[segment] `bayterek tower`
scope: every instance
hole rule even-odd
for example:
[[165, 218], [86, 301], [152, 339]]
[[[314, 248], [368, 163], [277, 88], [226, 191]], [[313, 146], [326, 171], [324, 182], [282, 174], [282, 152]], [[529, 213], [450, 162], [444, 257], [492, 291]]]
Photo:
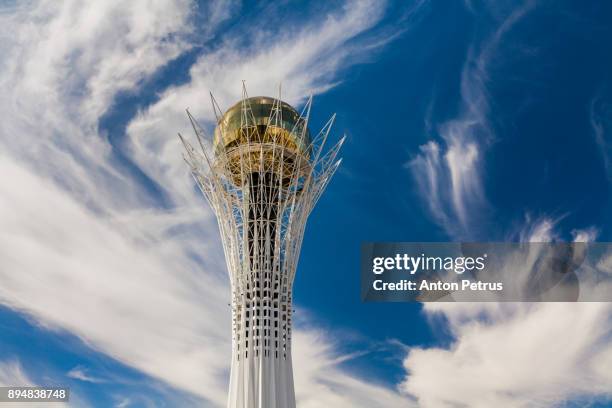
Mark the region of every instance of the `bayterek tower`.
[[194, 178], [216, 214], [224, 249], [231, 286], [232, 326], [232, 347], [230, 384], [228, 408], [295, 408], [295, 396], [291, 352], [292, 288], [307, 218], [340, 163], [336, 156], [345, 138], [329, 148], [325, 147], [334, 118], [333, 116], [314, 137], [308, 129], [312, 97], [308, 100], [301, 114], [278, 97], [249, 97], [243, 85], [243, 98], [223, 114], [212, 97], [217, 122], [212, 141], [189, 113], [199, 143], [196, 149], [181, 137], [186, 149], [185, 158], [191, 168]]

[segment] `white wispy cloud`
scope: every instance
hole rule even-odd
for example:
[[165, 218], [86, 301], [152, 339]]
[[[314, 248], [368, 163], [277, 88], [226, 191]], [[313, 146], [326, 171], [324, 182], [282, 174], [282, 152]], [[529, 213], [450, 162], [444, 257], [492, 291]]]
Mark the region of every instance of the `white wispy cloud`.
[[602, 160], [609, 179], [612, 180], [612, 170], [610, 162], [612, 159], [612, 146], [609, 140], [610, 136], [610, 128], [612, 124], [609, 119], [612, 113], [612, 108], [609, 102], [603, 99], [600, 95], [596, 95], [591, 101], [589, 108], [589, 118], [595, 141], [599, 147]]
[[77, 366], [68, 371], [66, 375], [70, 378], [76, 379], [81, 381], [93, 383], [102, 383], [106, 381], [101, 378], [95, 377], [89, 374], [87, 369], [81, 366]]
[[[243, 25], [238, 33], [226, 35], [221, 45], [215, 51], [202, 55], [190, 70], [191, 81], [182, 86], [172, 87], [164, 92], [159, 101], [142, 112], [130, 123], [127, 132], [129, 137], [131, 156], [149, 176], [165, 188], [172, 189], [171, 196], [180, 206], [193, 201], [193, 187], [184, 164], [175, 160], [182, 148], [173, 136], [178, 132], [188, 135], [192, 132], [184, 109], [189, 107], [194, 116], [204, 123], [212, 123], [214, 116], [209, 97], [209, 91], [213, 92], [222, 109], [226, 109], [241, 96], [241, 79], [246, 81], [250, 95], [278, 95], [278, 85], [282, 83], [282, 98], [290, 103], [299, 104], [310, 94], [325, 91], [337, 83], [338, 71], [359, 60], [373, 50], [366, 46], [374, 39], [367, 37], [355, 42], [355, 37], [374, 27], [384, 15], [385, 2], [365, 1], [347, 2], [340, 10], [332, 10], [328, 15], [316, 16], [296, 27], [293, 21], [270, 30], [267, 25]], [[374, 37], [379, 48], [385, 44], [385, 38]], [[245, 38], [253, 40], [247, 47], [240, 46]]]
[[[224, 106], [237, 98], [241, 79], [247, 79], [252, 93], [271, 93], [271, 87], [284, 80], [285, 98], [296, 103], [310, 91], [316, 93], [334, 86], [339, 70], [387, 42], [385, 38], [369, 32], [384, 16], [384, 2], [354, 1], [324, 15], [314, 16], [299, 29], [268, 37], [261, 33], [248, 49], [240, 46], [239, 35], [225, 37], [221, 45], [203, 54], [191, 69], [188, 84], [167, 89], [156, 104], [140, 113], [128, 126], [128, 157], [163, 190], [169, 200], [161, 204], [135, 176], [117, 161], [112, 146], [98, 130], [99, 121], [119, 92], [136, 92], [146, 78], [192, 47], [191, 38], [196, 26], [211, 34], [237, 8], [232, 4], [217, 1], [195, 19], [195, 5], [186, 0], [80, 2], [39, 0], [0, 9], [0, 49], [5, 57], [0, 63], [0, 143], [2, 147], [0, 169], [6, 181], [0, 185], [0, 281], [0, 303], [28, 315], [51, 330], [60, 329], [74, 333], [93, 348], [164, 382], [192, 393], [216, 406], [225, 405], [230, 338], [229, 291], [216, 224], [203, 199], [196, 194], [174, 135], [187, 129], [183, 108], [192, 107], [197, 116], [210, 121], [207, 93], [211, 88]], [[296, 376], [299, 398], [307, 407], [333, 402], [335, 406], [374, 406], [361, 390], [367, 388], [383, 407], [407, 400], [396, 392], [364, 382], [337, 367], [338, 356], [327, 339], [308, 330], [296, 330], [295, 366], [327, 367], [323, 373], [314, 368]], [[93, 378], [75, 369], [71, 377], [85, 380]], [[250, 36], [255, 32], [247, 30], [241, 35]]]
[[[431, 318], [441, 317], [452, 336], [451, 344], [446, 347], [412, 348], [403, 362], [407, 372], [400, 389], [418, 399], [418, 405], [424, 407], [548, 407], [576, 398], [611, 397], [612, 375], [609, 369], [612, 359], [612, 308], [606, 303], [493, 303], [425, 303], [424, 313]], [[432, 141], [421, 147], [421, 151], [410, 163], [423, 197], [436, 221], [454, 238], [471, 239], [478, 237], [482, 213], [488, 206], [482, 185], [485, 146], [492, 135], [488, 121], [489, 107], [486, 84], [489, 80], [487, 68], [505, 34], [534, 6], [527, 2], [501, 21], [488, 41], [478, 48], [472, 46], [463, 70], [461, 81], [462, 112], [457, 118], [438, 126], [444, 143]], [[527, 218], [525, 224], [516, 234], [521, 241], [542, 242], [555, 241], [558, 236], [555, 227], [558, 220], [545, 216], [534, 219]], [[529, 269], [529, 259], [510, 259], [501, 271], [519, 285], [523, 271]], [[580, 242], [592, 241], [598, 235], [595, 228], [573, 231], [574, 240]], [[600, 285], [590, 281], [588, 290], [598, 290]], [[611, 270], [607, 264], [602, 270]]]
[[405, 367], [410, 373], [403, 384], [404, 390], [418, 397], [420, 407], [451, 407], [459, 405], [474, 407], [506, 406], [519, 407], [550, 407], [572, 398], [588, 396], [611, 396], [612, 376], [608, 368], [612, 360], [610, 306], [604, 303], [489, 304], [440, 304], [426, 305], [427, 313], [443, 315], [450, 322], [455, 340], [450, 348], [412, 349], [405, 361]]
[[[430, 318], [442, 317], [453, 339], [450, 347], [412, 348], [403, 363], [408, 373], [400, 387], [407, 393], [416, 397], [421, 407], [451, 407], [460, 406], [481, 407], [500, 406], [523, 407], [551, 407], [576, 398], [603, 398], [612, 396], [612, 373], [607, 368], [612, 361], [612, 307], [607, 303], [427, 303], [423, 309]], [[547, 242], [555, 239], [555, 223], [549, 219], [541, 219], [526, 229], [525, 240], [532, 242]], [[529, 259], [531, 254], [520, 259], [509, 256], [501, 272], [519, 286], [526, 273], [533, 269]], [[598, 282], [582, 281], [581, 292], [610, 291], [612, 287], [599, 279]], [[575, 230], [575, 241], [588, 242], [597, 236], [593, 229]], [[598, 265], [599, 271], [611, 271], [610, 265]]]
[[528, 215], [525, 218], [525, 222], [518, 234], [519, 242], [549, 242], [553, 241], [557, 238], [555, 235], [554, 228], [558, 221], [548, 217], [543, 217], [534, 219]]
[[3, 91], [0, 100], [5, 119], [0, 125], [0, 134], [4, 147], [14, 156], [29, 163], [32, 169], [60, 183], [80, 201], [97, 208], [133, 204], [143, 192], [128, 176], [117, 169], [112, 160], [110, 144], [97, 133], [98, 118], [107, 110], [117, 92], [134, 89], [140, 81], [190, 47], [184, 37], [190, 33], [189, 21], [191, 6], [188, 1], [133, 1], [127, 5], [116, 0], [91, 4], [74, 1], [55, 2], [47, 1], [22, 3], [0, 14], [0, 24], [12, 35], [2, 37], [3, 61], [0, 82]]
[[335, 348], [338, 341], [329, 338], [330, 334], [316, 329], [305, 331], [301, 329], [293, 340], [296, 353], [294, 357], [296, 396], [298, 406], [305, 408], [334, 407], [361, 407], [376, 408], [399, 407], [413, 407], [417, 406], [412, 398], [402, 395], [395, 390], [388, 389], [375, 383], [371, 383], [347, 374], [339, 367], [339, 363], [345, 360], [345, 356], [339, 355]]
[[166, 380], [176, 386], [196, 392], [201, 391], [202, 384], [208, 384], [207, 396], [221, 401], [223, 382], [219, 377], [225, 370], [225, 364], [219, 356], [228, 354], [227, 342], [223, 340], [229, 330], [225, 282], [214, 275], [201, 270], [182, 253], [180, 238], [173, 240], [162, 237], [142, 235], [127, 223], [115, 226], [113, 222], [97, 216], [72, 199], [62, 190], [49, 181], [44, 181], [4, 156], [0, 165], [7, 176], [18, 188], [2, 190], [0, 194], [0, 223], [3, 227], [0, 236], [3, 264], [0, 297], [4, 304], [32, 314], [50, 327], [61, 327], [81, 337], [93, 347], [149, 374]]
[[115, 405], [115, 408], [126, 408], [130, 405], [131, 401], [130, 399], [126, 398], [127, 399], [122, 399], [120, 402]]
[[21, 366], [17, 361], [2, 361], [0, 364], [0, 386], [6, 387], [7, 386], [23, 386], [21, 387], [33, 386], [33, 383], [28, 377]]
[[[49, 384], [37, 384], [28, 374], [19, 362], [18, 360], [5, 360], [0, 362], [0, 387], [29, 387], [46, 386]], [[32, 402], [28, 402], [27, 406], [31, 408], [41, 408], [50, 407], [48, 408], [71, 407], [86, 408], [90, 406], [88, 402], [84, 400], [73, 392], [70, 393], [70, 403], [56, 402], [46, 402], [40, 403]], [[24, 405], [23, 401], [20, 405]]]
[[[452, 237], [459, 239], [477, 239], [479, 231], [478, 225], [490, 211], [483, 184], [484, 150], [493, 137], [493, 133], [489, 119], [490, 107], [487, 84], [489, 80], [488, 68], [506, 34], [533, 8], [533, 2], [527, 2], [504, 17], [484, 42], [470, 45], [461, 75], [459, 113], [455, 118], [436, 124], [426, 123], [428, 129], [434, 127], [442, 140], [438, 141], [432, 140], [422, 146], [419, 153], [407, 163], [413, 174], [414, 179], [426, 205], [437, 223]], [[472, 8], [468, 2], [468, 8]]]

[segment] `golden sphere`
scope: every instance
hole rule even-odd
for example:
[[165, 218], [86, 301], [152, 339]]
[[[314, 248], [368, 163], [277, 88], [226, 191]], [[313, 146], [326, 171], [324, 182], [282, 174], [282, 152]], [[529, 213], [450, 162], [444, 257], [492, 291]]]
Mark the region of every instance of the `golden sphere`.
[[[284, 184], [291, 183], [291, 179], [296, 177], [296, 172], [301, 173], [308, 168], [310, 156], [310, 135], [305, 122], [294, 108], [288, 104], [275, 98], [259, 96], [249, 98], [237, 103], [228, 110], [219, 121], [215, 130], [213, 144], [216, 159], [228, 167], [232, 178], [236, 184], [240, 184], [244, 176], [251, 173], [276, 173], [284, 180]], [[278, 118], [273, 110], [279, 104]]]

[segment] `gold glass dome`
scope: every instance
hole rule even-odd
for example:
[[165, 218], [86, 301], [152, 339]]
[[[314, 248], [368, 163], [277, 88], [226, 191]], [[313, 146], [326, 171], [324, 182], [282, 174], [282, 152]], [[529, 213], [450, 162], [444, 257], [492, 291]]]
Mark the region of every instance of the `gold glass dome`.
[[270, 97], [257, 96], [244, 100], [254, 116], [244, 123], [243, 118], [243, 100], [237, 103], [227, 110], [218, 123], [214, 133], [213, 145], [215, 156], [230, 167], [234, 182], [239, 184], [242, 177], [252, 173], [276, 173], [283, 178], [285, 186], [289, 182], [296, 170], [308, 167], [310, 158], [310, 135], [308, 129], [304, 129], [305, 122], [297, 111], [287, 103], [280, 101], [280, 119], [271, 118], [271, 114], [278, 100]]
[[296, 110], [288, 104], [281, 100], [281, 113], [282, 119], [278, 125], [268, 123], [272, 109], [276, 99], [269, 97], [258, 96], [246, 99], [247, 107], [249, 104], [254, 118], [254, 126], [247, 126], [241, 127], [242, 121], [242, 100], [227, 110], [219, 122], [214, 133], [214, 150], [217, 155], [241, 144], [250, 143], [272, 143], [281, 144], [296, 153], [308, 155], [307, 149], [310, 142], [310, 136], [308, 130], [304, 131], [304, 124]]

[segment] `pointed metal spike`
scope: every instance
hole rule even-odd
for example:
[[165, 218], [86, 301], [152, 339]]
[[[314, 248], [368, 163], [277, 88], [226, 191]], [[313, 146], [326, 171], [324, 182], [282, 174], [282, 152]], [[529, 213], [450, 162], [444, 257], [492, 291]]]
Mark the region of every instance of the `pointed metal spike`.
[[206, 150], [204, 147], [203, 140], [202, 140], [205, 133], [203, 129], [199, 124], [195, 118], [193, 116], [187, 108], [186, 110], [188, 116], [197, 139], [201, 149], [202, 149], [203, 154], [207, 155], [206, 154]]
[[198, 133], [196, 133], [196, 137], [200, 146], [202, 153], [206, 156], [207, 156], [207, 152], [205, 146], [204, 147], [203, 137]]
[[179, 133], [178, 135], [180, 140], [184, 147], [187, 152], [193, 151], [193, 148], [189, 142]]
[[335, 122], [336, 117], [337, 115], [335, 112], [331, 117], [329, 121], [328, 121], [330, 129], [332, 127]]
[[218, 123], [220, 122], [223, 115], [223, 111], [220, 108], [212, 92], [209, 92], [214, 115], [215, 115], [216, 121]]
[[281, 102], [280, 98], [276, 99], [273, 98], [272, 106], [268, 119], [268, 123], [278, 126], [280, 122], [279, 113], [281, 110], [280, 105], [281, 107]]
[[[311, 94], [308, 99], [305, 106], [306, 112], [305, 121], [307, 125], [308, 123], [310, 118], [311, 108], [313, 100], [313, 95]], [[304, 117], [303, 113], [302, 112], [302, 117]]]
[[[204, 137], [205, 133], [203, 129], [199, 124], [195, 118], [191, 114], [189, 110], [186, 110], [193, 129], [197, 139], [203, 156], [209, 168], [212, 168], [212, 162], [210, 158], [204, 143]], [[195, 149], [187, 142], [192, 152], [195, 154]]]
[[196, 134], [198, 133], [198, 127], [196, 124], [195, 118], [193, 117], [188, 109], [186, 109], [186, 112], [187, 114], [193, 129]]
[[242, 96], [241, 105], [241, 126], [251, 126], [255, 124], [255, 119], [252, 110], [245, 84], [245, 81], [243, 80]]
[[181, 134], [179, 133], [178, 132], [178, 136], [180, 140], [184, 147], [185, 146], [186, 148], [185, 140]]
[[336, 116], [334, 113], [321, 129], [319, 132], [320, 135], [323, 135], [324, 138], [326, 138], [334, 124]]
[[[298, 126], [302, 126], [300, 136], [301, 140], [306, 140], [306, 133], [308, 130], [308, 124], [310, 115], [312, 100], [312, 95], [311, 95], [302, 109], [299, 119], [293, 127], [291, 133], [295, 133]], [[304, 150], [307, 151], [311, 149], [314, 143], [314, 140], [311, 140], [309, 144], [305, 148]]]
[[[323, 127], [319, 133], [316, 140], [321, 140], [317, 153], [313, 160], [313, 166], [318, 162], [327, 140], [330, 131], [332, 127], [335, 120], [336, 114], [333, 114], [331, 118], [328, 121]], [[327, 156], [328, 152], [323, 157]]]
[[182, 157], [186, 164], [188, 164], [189, 167], [191, 172], [195, 171], [193, 169], [193, 165], [187, 158], [183, 152]]
[[242, 80], [242, 98], [244, 99], [248, 98], [248, 95], [246, 87], [246, 80]]

